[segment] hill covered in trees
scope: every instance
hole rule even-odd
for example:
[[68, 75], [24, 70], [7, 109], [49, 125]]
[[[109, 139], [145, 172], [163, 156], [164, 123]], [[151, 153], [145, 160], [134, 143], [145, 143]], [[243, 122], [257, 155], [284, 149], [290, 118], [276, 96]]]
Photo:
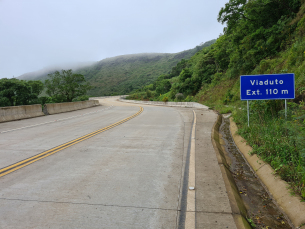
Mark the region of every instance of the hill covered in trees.
[[[217, 40], [211, 40], [192, 49], [173, 54], [167, 53], [149, 53], [125, 55], [104, 59], [88, 66], [84, 67], [72, 67], [75, 73], [83, 74], [86, 80], [93, 88], [87, 93], [91, 96], [98, 96], [122, 94], [127, 94], [134, 90], [141, 88], [141, 87], [154, 81], [161, 74], [169, 73], [172, 68], [182, 59], [188, 59], [203, 48], [212, 45]], [[49, 74], [62, 69], [50, 68], [42, 71], [27, 73], [17, 78], [27, 80], [45, 80]]]

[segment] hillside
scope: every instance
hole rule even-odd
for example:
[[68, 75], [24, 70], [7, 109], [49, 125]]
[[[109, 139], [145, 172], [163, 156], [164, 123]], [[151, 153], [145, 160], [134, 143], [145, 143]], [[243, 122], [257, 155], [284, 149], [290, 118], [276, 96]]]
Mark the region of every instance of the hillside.
[[[203, 48], [215, 43], [216, 40], [211, 40], [192, 49], [173, 54], [167, 53], [149, 53], [125, 55], [104, 59], [88, 66], [76, 69], [76, 67], [72, 67], [73, 71], [84, 75], [86, 80], [91, 84], [93, 88], [89, 93], [90, 96], [98, 96], [118, 94], [126, 94], [136, 89], [140, 88], [144, 85], [152, 82], [161, 74], [166, 74], [182, 59], [189, 59], [197, 52]], [[41, 71], [23, 74], [17, 78], [22, 79], [29, 80], [33, 79], [38, 80], [43, 80], [47, 78], [47, 74], [51, 73], [57, 70], [61, 70], [61, 68], [49, 68]]]

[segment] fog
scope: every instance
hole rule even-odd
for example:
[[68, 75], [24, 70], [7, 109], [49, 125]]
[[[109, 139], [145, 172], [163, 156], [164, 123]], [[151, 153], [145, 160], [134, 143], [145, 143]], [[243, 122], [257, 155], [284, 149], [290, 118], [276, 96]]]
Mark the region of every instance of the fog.
[[0, 0], [0, 78], [6, 78], [17, 77], [22, 74], [47, 68], [58, 65], [62, 67], [80, 63], [97, 61], [110, 57], [127, 54], [156, 52], [161, 53], [174, 53], [193, 48], [201, 43], [217, 38], [223, 30], [223, 25], [217, 22], [217, 16], [220, 9], [229, 0], [191, 0], [187, 1], [175, 0], [114, 0], [110, 1], [92, 0], [60, 0]]

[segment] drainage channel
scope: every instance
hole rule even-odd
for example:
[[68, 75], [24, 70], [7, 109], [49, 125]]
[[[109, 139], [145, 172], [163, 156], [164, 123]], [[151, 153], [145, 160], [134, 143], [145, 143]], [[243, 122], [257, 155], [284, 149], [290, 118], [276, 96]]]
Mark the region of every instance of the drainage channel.
[[224, 141], [223, 145], [231, 160], [230, 164], [230, 168], [241, 197], [247, 210], [248, 220], [249, 224], [254, 228], [271, 229], [277, 228], [281, 228], [285, 229], [292, 228], [289, 224], [282, 213], [274, 203], [272, 199], [259, 180], [249, 167], [244, 158], [236, 147], [232, 138], [229, 127], [230, 123], [229, 118], [223, 118], [222, 124], [219, 130], [222, 136], [222, 140]]

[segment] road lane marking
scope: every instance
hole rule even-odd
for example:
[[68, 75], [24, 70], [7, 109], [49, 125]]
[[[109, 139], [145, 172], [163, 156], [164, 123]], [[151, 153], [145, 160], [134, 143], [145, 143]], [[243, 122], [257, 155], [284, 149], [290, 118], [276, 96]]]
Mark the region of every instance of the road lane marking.
[[56, 147], [53, 148], [26, 159], [11, 165], [0, 169], [0, 177], [1, 177], [10, 173], [26, 166], [37, 161], [69, 147], [85, 140], [103, 132], [108, 130], [121, 124], [137, 116], [142, 113], [144, 109], [141, 106], [139, 111], [133, 115], [120, 121], [103, 128], [73, 140]]
[[65, 118], [61, 119], [59, 119], [47, 122], [37, 124], [23, 127], [18, 128], [14, 129], [4, 130], [6, 131], [1, 131], [0, 133], [5, 133], [18, 130], [29, 128], [51, 123], [55, 122], [62, 121], [74, 118], [80, 117], [82, 116], [91, 114], [96, 113], [98, 112], [107, 110], [113, 107], [114, 106], [111, 106], [100, 110], [87, 113], [78, 115]]
[[196, 196], [195, 175], [195, 144], [196, 118], [196, 114], [194, 110], [193, 111], [194, 115], [194, 119], [192, 128], [191, 141], [190, 155], [189, 168], [189, 173], [187, 199], [187, 206], [185, 222], [185, 228], [188, 229], [195, 229], [196, 225], [196, 207], [195, 202]]

